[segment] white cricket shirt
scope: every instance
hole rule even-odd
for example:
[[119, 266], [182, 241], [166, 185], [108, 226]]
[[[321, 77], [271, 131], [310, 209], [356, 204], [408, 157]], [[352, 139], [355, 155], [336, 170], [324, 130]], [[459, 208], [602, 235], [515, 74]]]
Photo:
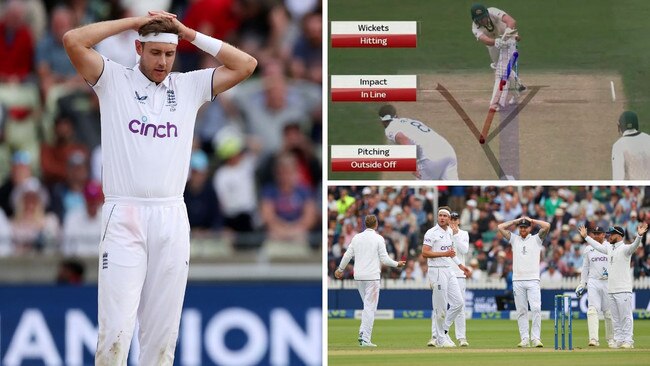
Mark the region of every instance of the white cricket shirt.
[[519, 234], [511, 233], [510, 242], [512, 246], [513, 256], [513, 281], [530, 280], [540, 280], [540, 258], [543, 247], [542, 241], [538, 234], [532, 235], [529, 234], [524, 240]]
[[507, 26], [505, 22], [503, 22], [503, 16], [507, 14], [506, 12], [497, 8], [493, 7], [489, 7], [487, 10], [490, 18], [494, 26], [494, 30], [490, 32], [483, 26], [479, 27], [476, 23], [472, 21], [472, 32], [478, 41], [480, 36], [484, 34], [489, 37], [494, 39], [503, 35]]
[[[591, 246], [587, 246], [584, 250], [583, 257], [584, 257], [581, 275], [581, 283], [585, 284], [590, 280], [608, 280], [608, 256], [596, 250]], [[603, 241], [603, 245], [610, 245], [607, 241]]]
[[[469, 235], [467, 231], [458, 229], [460, 230], [457, 234], [453, 235], [453, 229], [452, 232], [452, 238], [454, 246], [456, 253], [456, 258], [458, 259], [459, 263], [465, 265], [467, 256], [469, 249]], [[457, 266], [452, 266], [455, 277], [466, 278], [465, 273]]]
[[127, 68], [102, 56], [104, 60], [104, 68], [98, 81], [93, 87], [99, 98], [101, 115], [102, 171], [103, 190], [107, 198], [118, 197], [143, 198], [175, 198], [182, 197], [188, 173], [196, 114], [202, 104], [212, 99], [212, 76], [215, 69], [207, 69], [184, 73], [171, 73], [158, 86], [141, 73], [137, 64], [134, 68]]
[[612, 158], [613, 180], [650, 180], [650, 135], [634, 130], [629, 130], [624, 132], [623, 136], [614, 143], [612, 150]]
[[608, 256], [609, 267], [608, 272], [608, 293], [612, 294], [626, 292], [632, 292], [632, 274], [630, 268], [631, 257], [637, 248], [641, 243], [641, 237], [637, 235], [634, 241], [629, 246], [622, 241], [611, 244], [601, 244], [588, 236], [584, 239], [595, 249]]
[[339, 266], [340, 269], [344, 269], [352, 258], [355, 258], [354, 269], [354, 280], [380, 280], [381, 263], [391, 267], [397, 267], [398, 262], [390, 258], [387, 253], [385, 239], [372, 229], [367, 229], [355, 235], [351, 241], [346, 252], [343, 257]]
[[[456, 249], [452, 238], [454, 233], [448, 226], [446, 230], [442, 228], [437, 224], [425, 233], [423, 245], [429, 246], [433, 252], [445, 252], [452, 248]], [[460, 263], [456, 257], [452, 259], [449, 257], [438, 257], [436, 258], [427, 258], [428, 266], [431, 267], [451, 267]]]
[[420, 121], [406, 118], [394, 118], [388, 125], [385, 130], [385, 135], [390, 142], [395, 143], [396, 134], [401, 132], [422, 150], [423, 156], [418, 156], [419, 160], [426, 158], [433, 160], [440, 159], [446, 157], [450, 157], [456, 160], [456, 155], [453, 148], [446, 139]]

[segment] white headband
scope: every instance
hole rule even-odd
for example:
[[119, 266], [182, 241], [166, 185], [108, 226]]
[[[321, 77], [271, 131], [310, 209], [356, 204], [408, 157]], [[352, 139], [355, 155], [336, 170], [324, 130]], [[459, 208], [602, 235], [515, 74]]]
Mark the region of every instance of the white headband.
[[449, 217], [450, 216], [450, 212], [446, 209], [442, 208], [444, 209], [440, 209], [438, 212], [438, 214], [442, 213], [446, 213]]
[[140, 35], [138, 38], [140, 42], [156, 42], [174, 44], [178, 44], [178, 38], [179, 38], [177, 34], [169, 33], [152, 33], [144, 36]]

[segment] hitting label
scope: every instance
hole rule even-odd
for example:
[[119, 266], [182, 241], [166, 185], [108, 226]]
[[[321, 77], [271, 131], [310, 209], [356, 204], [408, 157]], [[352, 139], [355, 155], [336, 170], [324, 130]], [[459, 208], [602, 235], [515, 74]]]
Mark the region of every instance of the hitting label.
[[332, 171], [404, 171], [411, 172], [416, 171], [416, 145], [410, 145], [406, 146], [380, 145], [333, 145], [331, 148], [331, 163]]
[[331, 24], [331, 43], [333, 48], [415, 48], [417, 45], [417, 22], [413, 21], [332, 21]]

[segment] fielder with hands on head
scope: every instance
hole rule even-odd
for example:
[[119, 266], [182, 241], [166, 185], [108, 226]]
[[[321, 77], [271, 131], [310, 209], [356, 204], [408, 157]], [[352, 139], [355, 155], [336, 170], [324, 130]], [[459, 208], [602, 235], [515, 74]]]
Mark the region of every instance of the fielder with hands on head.
[[612, 148], [612, 167], [614, 180], [650, 180], [650, 135], [639, 131], [639, 126], [637, 114], [631, 111], [625, 111], [620, 116], [618, 122], [618, 130], [621, 136], [614, 144]]
[[[587, 246], [584, 250], [583, 258], [584, 257], [580, 283], [575, 292], [579, 299], [587, 289], [588, 301], [588, 309], [587, 313], [589, 341], [587, 346], [599, 346], [599, 312], [603, 311], [605, 322], [605, 335], [610, 347], [613, 347], [612, 316], [609, 303], [609, 297], [607, 288], [608, 282], [608, 256], [596, 250], [591, 246]], [[605, 234], [601, 227], [596, 226], [589, 230], [589, 237], [597, 242], [607, 246], [610, 243], [605, 240]]]
[[632, 294], [632, 277], [630, 269], [631, 257], [641, 243], [641, 239], [648, 228], [648, 224], [644, 222], [638, 225], [636, 239], [630, 244], [625, 244], [624, 239], [625, 234], [624, 229], [618, 226], [610, 227], [608, 231], [611, 244], [601, 243], [587, 236], [587, 230], [583, 225], [578, 230], [588, 244], [598, 251], [609, 256], [608, 285], [609, 303], [612, 317], [614, 332], [614, 343], [609, 347], [627, 349], [634, 348], [633, 333], [633, 314], [634, 306]]
[[379, 297], [380, 286], [381, 264], [393, 267], [402, 267], [407, 263], [403, 261], [395, 261], [389, 257], [386, 248], [385, 239], [375, 231], [378, 227], [377, 216], [368, 214], [365, 218], [366, 230], [354, 236], [335, 273], [336, 279], [342, 279], [344, 270], [352, 258], [354, 258], [354, 276], [363, 304], [362, 318], [358, 337], [359, 345], [363, 347], [377, 347], [371, 341], [374, 319]]
[[422, 249], [422, 256], [428, 260], [428, 278], [432, 292], [433, 317], [432, 336], [428, 345], [433, 345], [437, 347], [455, 347], [456, 345], [450, 338], [448, 333], [452, 323], [456, 320], [463, 308], [464, 303], [454, 267], [459, 267], [466, 277], [471, 277], [471, 271], [461, 263], [457, 257], [455, 248], [462, 237], [459, 232], [455, 234], [450, 226], [451, 210], [448, 206], [443, 206], [438, 209], [438, 223], [425, 233]]
[[[201, 105], [250, 76], [258, 63], [253, 57], [221, 41], [202, 34], [185, 26], [177, 20], [175, 15], [162, 11], [152, 11], [147, 16], [126, 18], [90, 24], [67, 32], [63, 38], [65, 50], [77, 71], [93, 88], [99, 98], [102, 143], [103, 189], [106, 198], [102, 213], [101, 254], [98, 279], [98, 340], [95, 361], [96, 365], [126, 365], [137, 316], [139, 323], [140, 365], [173, 365], [176, 344], [189, 266], [190, 229], [185, 205], [182, 197], [188, 173], [196, 114]], [[137, 30], [140, 35], [133, 45], [141, 59], [132, 69], [116, 63], [97, 53], [93, 48], [100, 41], [129, 29]], [[171, 73], [179, 39], [186, 39], [221, 62], [221, 67], [182, 73]]]
[[[549, 231], [551, 226], [548, 222], [537, 220], [524, 216], [524, 217], [499, 224], [497, 229], [512, 244], [513, 260], [513, 289], [520, 339], [519, 347], [543, 347], [541, 340], [541, 300], [540, 277], [540, 259], [543, 248], [543, 242]], [[532, 330], [529, 337], [528, 309], [529, 304], [532, 315]], [[540, 231], [534, 235], [530, 234], [532, 225], [540, 225]], [[507, 229], [516, 223], [519, 230], [519, 234], [512, 233]], [[532, 339], [532, 344], [528, 342]]]
[[385, 135], [390, 142], [401, 145], [416, 145], [417, 157], [417, 170], [414, 174], [417, 179], [426, 180], [458, 180], [457, 159], [455, 151], [451, 145], [446, 139], [422, 122], [408, 118], [399, 118], [396, 109], [393, 105], [387, 104], [381, 107], [378, 112], [381, 121], [385, 129]]

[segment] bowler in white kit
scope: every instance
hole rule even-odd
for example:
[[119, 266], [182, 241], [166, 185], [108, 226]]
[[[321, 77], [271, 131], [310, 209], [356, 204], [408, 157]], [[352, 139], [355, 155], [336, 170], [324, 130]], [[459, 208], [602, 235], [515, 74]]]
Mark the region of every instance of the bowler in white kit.
[[458, 180], [457, 159], [455, 151], [451, 145], [447, 140], [425, 124], [419, 121], [407, 118], [398, 118], [396, 108], [392, 105], [388, 104], [381, 107], [378, 112], [385, 129], [385, 134], [388, 140], [392, 143], [402, 145], [416, 145], [417, 157], [417, 171], [415, 174], [417, 179], [426, 180]]
[[458, 318], [464, 307], [464, 302], [456, 275], [455, 267], [459, 268], [467, 277], [471, 277], [471, 271], [460, 262], [456, 255], [457, 240], [461, 239], [460, 233], [455, 234], [450, 226], [451, 211], [449, 207], [443, 206], [438, 209], [438, 223], [425, 233], [422, 249], [422, 256], [428, 260], [428, 279], [432, 292], [432, 304], [433, 310], [432, 323], [432, 336], [428, 344], [437, 347], [455, 347], [456, 345], [450, 338], [448, 333], [452, 323]]
[[[605, 323], [605, 335], [609, 346], [612, 347], [614, 342], [613, 335], [612, 315], [609, 304], [609, 297], [607, 288], [608, 278], [608, 256], [596, 250], [591, 246], [587, 246], [584, 250], [584, 258], [580, 284], [576, 289], [576, 294], [579, 299], [587, 289], [588, 300], [587, 321], [589, 338], [588, 345], [594, 347], [599, 346], [599, 313], [603, 312]], [[605, 234], [602, 228], [596, 226], [588, 231], [590, 238], [606, 246], [611, 244], [604, 239]], [[587, 234], [586, 229], [580, 228], [581, 234]]]
[[354, 257], [354, 278], [357, 283], [359, 293], [363, 303], [362, 319], [359, 331], [358, 339], [360, 347], [377, 347], [371, 340], [375, 314], [379, 298], [381, 269], [381, 264], [393, 267], [403, 267], [406, 262], [393, 260], [388, 255], [384, 238], [376, 232], [378, 224], [376, 215], [366, 215], [365, 220], [366, 230], [354, 236], [335, 273], [335, 277], [339, 279], [343, 278], [343, 270]]
[[[67, 32], [63, 39], [65, 49], [72, 63], [97, 94], [100, 101], [104, 204], [103, 208], [98, 281], [98, 340], [95, 361], [96, 365], [126, 365], [129, 348], [137, 319], [139, 323], [140, 365], [172, 365], [188, 273], [190, 228], [182, 195], [188, 174], [196, 112], [201, 105], [245, 79], [254, 71], [257, 63], [254, 58], [232, 46], [188, 28], [178, 21], [175, 15], [162, 11], [157, 11], [141, 17], [134, 17], [92, 24]], [[92, 47], [104, 39], [130, 29], [137, 30], [140, 35], [134, 45], [140, 58], [139, 64], [132, 67], [123, 66], [100, 55]], [[185, 39], [216, 58], [224, 66], [185, 73], [171, 73], [179, 39]]]
[[624, 239], [625, 234], [623, 228], [618, 226], [610, 227], [608, 231], [610, 244], [601, 243], [587, 236], [585, 227], [580, 227], [580, 233], [593, 248], [609, 257], [608, 286], [609, 302], [614, 330], [614, 343], [609, 347], [627, 349], [634, 348], [633, 331], [633, 314], [634, 306], [632, 292], [632, 275], [630, 269], [631, 257], [641, 243], [641, 238], [648, 228], [647, 223], [643, 222], [638, 225], [636, 239], [630, 244], [625, 244]]
[[[520, 343], [516, 346], [525, 348], [530, 347], [543, 347], [541, 340], [541, 300], [540, 277], [540, 257], [543, 250], [543, 242], [550, 229], [550, 223], [539, 220], [535, 220], [528, 217], [509, 221], [498, 225], [498, 229], [501, 233], [512, 244], [513, 260], [513, 289], [520, 339]], [[512, 233], [507, 229], [515, 223], [519, 229], [519, 234]], [[530, 234], [532, 225], [540, 225], [540, 231], [534, 235]], [[529, 335], [528, 306], [532, 314], [532, 329]]]

